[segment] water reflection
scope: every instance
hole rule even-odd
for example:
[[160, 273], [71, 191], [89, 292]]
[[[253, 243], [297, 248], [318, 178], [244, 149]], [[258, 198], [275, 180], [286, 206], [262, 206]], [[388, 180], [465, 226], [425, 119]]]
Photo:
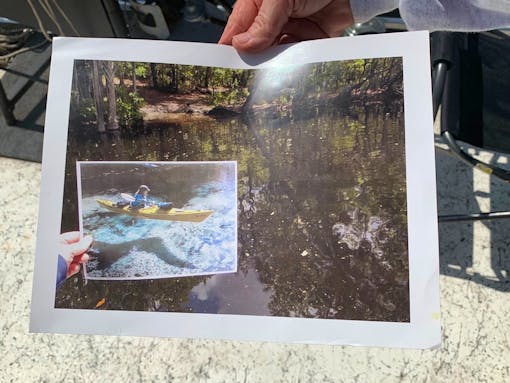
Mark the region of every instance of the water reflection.
[[[178, 123], [161, 121], [145, 126], [143, 132], [127, 132], [118, 138], [96, 137], [90, 140], [90, 134], [81, 134], [82, 126], [71, 129], [65, 193], [66, 210], [63, 215], [62, 230], [76, 229], [74, 173], [74, 160], [236, 160], [238, 164], [238, 274], [138, 282], [109, 282], [92, 281], [85, 287], [70, 283], [58, 292], [56, 303], [58, 307], [92, 308], [98, 297], [109, 295], [107, 309], [209, 312], [240, 314], [396, 321], [409, 321], [409, 311], [405, 167], [402, 104], [398, 102], [387, 105], [379, 104], [364, 108], [350, 108], [348, 113], [339, 114], [336, 105], [306, 110], [253, 110], [246, 116], [220, 120], [184, 118]], [[82, 142], [77, 150], [76, 140]]]
[[[232, 276], [228, 275], [216, 275], [197, 285], [190, 291], [188, 303], [183, 308], [187, 311], [205, 313], [232, 314], [271, 315], [268, 307], [272, 294], [271, 290], [261, 283], [255, 270], [249, 270], [245, 273], [238, 273]], [[249, 300], [245, 298], [249, 296]]]

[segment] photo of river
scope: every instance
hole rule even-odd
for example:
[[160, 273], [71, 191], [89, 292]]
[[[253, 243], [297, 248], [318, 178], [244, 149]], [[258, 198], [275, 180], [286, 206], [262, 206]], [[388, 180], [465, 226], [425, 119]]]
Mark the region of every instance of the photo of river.
[[[138, 168], [133, 177], [125, 175], [131, 170], [117, 168], [116, 182], [92, 182], [94, 175], [83, 173], [83, 229], [94, 232], [93, 254], [109, 253], [111, 258], [87, 265], [88, 275], [114, 277], [122, 273], [142, 280], [90, 280], [85, 284], [80, 273], [68, 279], [56, 293], [55, 308], [250, 315], [397, 322], [410, 322], [404, 103], [402, 61], [401, 57], [328, 62], [253, 70], [241, 70], [183, 65], [75, 60], [69, 125], [61, 233], [79, 230], [79, 215], [76, 162], [105, 161], [105, 175], [110, 161], [170, 162], [234, 161], [237, 165], [237, 184], [234, 189], [221, 173], [205, 175], [194, 185], [182, 170], [171, 170], [176, 174], [149, 181], [137, 174], [159, 172], [158, 167]], [[224, 220], [215, 213], [200, 224], [144, 220], [111, 213], [97, 206], [96, 199], [117, 199], [120, 193], [135, 193], [140, 184], [150, 184], [150, 196], [184, 209], [207, 209], [224, 212]], [[224, 250], [231, 254], [232, 222], [237, 222], [237, 271], [231, 273], [232, 260], [223, 258]], [[187, 276], [144, 279], [154, 271]], [[235, 208], [227, 204], [234, 199]]]
[[[91, 259], [87, 264], [87, 279], [120, 279], [165, 278], [192, 275], [214, 274], [237, 271], [237, 245], [236, 232], [237, 226], [236, 177], [235, 162], [213, 163], [110, 162], [92, 163], [82, 162], [78, 164], [80, 172], [82, 226], [84, 235], [92, 235], [95, 243], [88, 253]], [[172, 218], [173, 210], [162, 210], [163, 215], [168, 212], [169, 219], [153, 219], [150, 213], [145, 217], [139, 215], [143, 210], [130, 207], [125, 200], [135, 193], [139, 185], [149, 185], [150, 191], [148, 198], [149, 209], [172, 201], [176, 217]], [[125, 206], [132, 215], [111, 211], [101, 205], [98, 201], [111, 201]], [[192, 222], [178, 215], [195, 210], [199, 212], [212, 212], [197, 222]], [[173, 219], [185, 219], [180, 222]]]

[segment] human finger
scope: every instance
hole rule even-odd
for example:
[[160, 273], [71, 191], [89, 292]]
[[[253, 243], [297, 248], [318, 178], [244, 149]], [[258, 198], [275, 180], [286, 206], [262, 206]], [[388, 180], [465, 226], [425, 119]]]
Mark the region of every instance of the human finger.
[[258, 13], [260, 1], [250, 0], [237, 0], [222, 35], [218, 43], [221, 44], [232, 45], [232, 38], [236, 35], [247, 31], [250, 26], [253, 22]]
[[68, 250], [69, 254], [74, 257], [75, 256], [81, 255], [87, 251], [90, 247], [94, 239], [90, 236], [85, 236], [78, 242], [70, 244]]
[[353, 24], [354, 21], [351, 9], [348, 3], [333, 1], [315, 13], [308, 16], [308, 19], [320, 27], [328, 37], [339, 37], [345, 28]]
[[64, 243], [69, 243], [67, 244], [78, 242], [80, 239], [80, 232], [78, 231], [74, 231], [70, 232], [62, 233], [60, 236], [60, 241]]
[[289, 2], [285, 1], [271, 0], [264, 0], [261, 4], [258, 13], [247, 31], [236, 35], [232, 39], [232, 44], [238, 51], [253, 52], [257, 52], [271, 46], [281, 34], [283, 27], [288, 21], [293, 9], [289, 7]]
[[71, 263], [79, 263], [83, 264], [88, 262], [90, 258], [88, 254], [86, 253], [84, 253], [73, 257], [73, 259]]
[[291, 36], [291, 41], [284, 39], [280, 38], [279, 44], [285, 43], [325, 38], [329, 37], [327, 33], [318, 25], [312, 21], [306, 18], [302, 19], [297, 19], [291, 18], [286, 25], [282, 28], [282, 38], [286, 35]]
[[298, 37], [290, 34], [282, 34], [277, 42], [277, 44], [287, 44], [296, 43], [301, 41], [303, 40]]

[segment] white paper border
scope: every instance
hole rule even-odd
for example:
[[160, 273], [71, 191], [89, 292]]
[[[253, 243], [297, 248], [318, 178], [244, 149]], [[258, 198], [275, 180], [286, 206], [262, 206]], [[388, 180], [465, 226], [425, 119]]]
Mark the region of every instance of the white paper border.
[[[319, 40], [284, 46], [279, 46], [257, 55], [241, 55], [230, 47], [211, 44], [171, 42], [141, 40], [54, 38], [45, 128], [39, 217], [30, 327], [30, 332], [48, 332], [246, 340], [423, 348], [437, 347], [440, 342], [439, 273], [435, 169], [428, 32], [423, 31]], [[60, 228], [73, 63], [74, 59], [111, 60], [213, 66], [242, 69], [252, 69], [283, 65], [381, 57], [403, 57], [404, 75], [405, 136], [407, 180], [411, 323], [402, 323], [211, 314], [134, 312], [54, 309], [57, 244]]]
[[[83, 235], [83, 223], [82, 200], [81, 167], [82, 164], [89, 165], [99, 164], [103, 165], [110, 164], [130, 164], [134, 165], [149, 164], [169, 165], [174, 166], [182, 165], [219, 164], [230, 164], [234, 166], [235, 197], [238, 193], [237, 185], [238, 181], [237, 176], [237, 161], [226, 161], [76, 161], [76, 173], [77, 189], [78, 207], [79, 229], [81, 235]], [[111, 281], [126, 281], [130, 280], [134, 281], [141, 280], [165, 279], [206, 276], [221, 274], [230, 274], [238, 272], [238, 216], [236, 215], [234, 230], [235, 249], [235, 261], [233, 270], [198, 273], [189, 273], [166, 275], [153, 275], [145, 277], [99, 277], [89, 276], [85, 270], [86, 279], [90, 280]], [[237, 197], [235, 201], [237, 211]], [[86, 270], [86, 265], [81, 266]]]

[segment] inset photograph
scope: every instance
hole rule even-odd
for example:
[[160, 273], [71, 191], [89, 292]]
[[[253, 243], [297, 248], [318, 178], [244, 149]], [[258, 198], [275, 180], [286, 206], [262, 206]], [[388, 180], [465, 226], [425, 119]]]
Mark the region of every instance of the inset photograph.
[[150, 279], [230, 273], [237, 271], [237, 191], [236, 162], [102, 162], [77, 162], [78, 203], [80, 231], [84, 236], [92, 236], [93, 244], [88, 253], [90, 258], [85, 269], [86, 279]]

